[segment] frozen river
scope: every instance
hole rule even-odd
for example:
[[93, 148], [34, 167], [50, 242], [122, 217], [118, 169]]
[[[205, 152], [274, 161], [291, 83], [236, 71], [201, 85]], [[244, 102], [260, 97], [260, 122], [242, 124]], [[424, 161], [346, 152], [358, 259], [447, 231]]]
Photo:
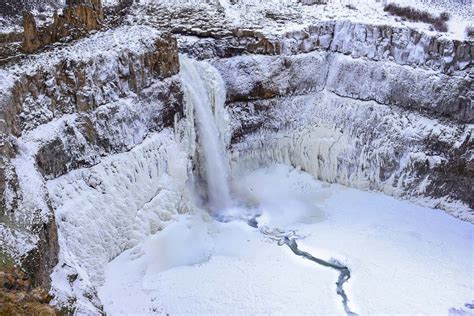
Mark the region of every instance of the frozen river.
[[[289, 235], [297, 241], [299, 249], [328, 262], [336, 261], [350, 269], [351, 277], [344, 285], [350, 310], [359, 314], [452, 314], [474, 311], [469, 308], [474, 300], [473, 225], [454, 218], [441, 211], [422, 207], [377, 193], [361, 191], [314, 180], [309, 174], [283, 165], [277, 165], [244, 174], [233, 187], [242, 201], [253, 207], [232, 209], [228, 212], [235, 220], [227, 222], [218, 222], [202, 211], [176, 217], [176, 222], [114, 259], [106, 268], [106, 282], [99, 290], [99, 296], [108, 314], [251, 314], [345, 314], [341, 296], [335, 292], [339, 272], [296, 255], [275, 236]], [[250, 226], [245, 218], [256, 213], [261, 216], [257, 217], [258, 228]]]

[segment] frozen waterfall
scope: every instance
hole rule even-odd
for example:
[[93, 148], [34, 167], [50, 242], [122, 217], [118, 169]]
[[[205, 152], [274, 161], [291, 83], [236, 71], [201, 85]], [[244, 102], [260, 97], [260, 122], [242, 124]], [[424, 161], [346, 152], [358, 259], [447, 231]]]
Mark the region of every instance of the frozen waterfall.
[[226, 129], [228, 125], [224, 108], [226, 94], [224, 82], [215, 68], [205, 62], [194, 61], [181, 55], [180, 57], [181, 75], [188, 115], [195, 118], [193, 124], [197, 130], [198, 138], [198, 149], [200, 153], [201, 166], [207, 185], [207, 190], [209, 207], [213, 214], [230, 206], [231, 199], [228, 178], [228, 163], [225, 157], [225, 147]]

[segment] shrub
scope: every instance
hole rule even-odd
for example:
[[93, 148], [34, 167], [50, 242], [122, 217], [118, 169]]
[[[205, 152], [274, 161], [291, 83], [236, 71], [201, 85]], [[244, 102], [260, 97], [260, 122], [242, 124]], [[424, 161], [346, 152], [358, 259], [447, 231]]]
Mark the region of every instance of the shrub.
[[25, 8], [25, 4], [23, 1], [9, 2], [3, 2], [3, 0], [1, 4], [0, 2], [0, 12], [2, 12], [2, 16], [9, 17], [17, 15], [22, 12]]
[[47, 9], [56, 8], [60, 7], [60, 1], [56, 0], [17, 0], [5, 1], [0, 0], [0, 11], [3, 16], [7, 17], [11, 17], [20, 16], [22, 11], [26, 10], [30, 11], [34, 9], [41, 11], [46, 11]]
[[447, 25], [444, 20], [436, 19], [432, 24], [435, 30], [442, 32], [447, 32], [448, 30]]
[[470, 37], [474, 37], [474, 26], [467, 26], [465, 30], [467, 36]]
[[440, 15], [440, 19], [446, 22], [447, 20], [448, 22], [450, 18], [450, 14], [447, 12], [442, 12]]
[[418, 22], [422, 22], [431, 24], [437, 31], [443, 32], [447, 32], [447, 26], [446, 21], [448, 21], [450, 17], [449, 13], [445, 12], [441, 13], [439, 17], [435, 17], [428, 12], [419, 10], [411, 7], [406, 7], [400, 6], [396, 4], [391, 3], [384, 6], [384, 11], [389, 13], [411, 21]]

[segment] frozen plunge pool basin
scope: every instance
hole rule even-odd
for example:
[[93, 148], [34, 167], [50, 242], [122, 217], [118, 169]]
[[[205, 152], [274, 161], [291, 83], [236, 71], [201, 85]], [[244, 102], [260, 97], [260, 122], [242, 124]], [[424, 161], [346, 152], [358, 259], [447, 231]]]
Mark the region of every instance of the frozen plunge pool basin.
[[473, 225], [454, 218], [441, 211], [422, 207], [374, 192], [366, 192], [337, 185], [330, 185], [313, 179], [309, 174], [284, 165], [276, 165], [246, 173], [236, 182], [236, 191], [246, 200], [259, 205], [258, 228], [252, 227], [244, 220], [236, 219], [226, 223], [218, 222], [201, 210], [189, 215], [179, 215], [171, 225], [115, 258], [106, 268], [106, 280], [98, 292], [106, 313], [111, 315], [134, 314], [287, 314], [345, 314], [341, 297], [336, 292], [337, 271], [320, 265], [296, 255], [285, 245], [279, 245], [276, 239], [263, 232], [268, 231], [296, 236], [299, 248], [319, 258], [326, 260], [336, 259], [351, 270], [351, 278], [344, 285], [350, 309], [357, 314], [431, 314], [442, 315], [474, 312], [470, 307], [474, 300]]

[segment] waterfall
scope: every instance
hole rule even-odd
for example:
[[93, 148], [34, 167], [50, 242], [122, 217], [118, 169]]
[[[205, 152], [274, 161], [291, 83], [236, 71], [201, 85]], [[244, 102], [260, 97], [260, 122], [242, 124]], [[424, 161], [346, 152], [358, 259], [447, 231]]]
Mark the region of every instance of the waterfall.
[[[180, 55], [180, 63], [181, 69], [180, 73], [183, 86], [188, 116], [188, 120], [191, 120], [190, 125], [197, 130], [199, 142], [197, 145], [200, 155], [201, 166], [207, 185], [208, 203], [212, 212], [215, 213], [230, 206], [231, 202], [229, 185], [228, 180], [228, 163], [225, 154], [225, 144], [228, 137], [226, 130], [228, 126], [227, 118], [224, 106], [226, 94], [224, 82], [215, 68], [205, 62], [195, 61]], [[193, 130], [191, 133], [191, 141], [195, 138]]]

